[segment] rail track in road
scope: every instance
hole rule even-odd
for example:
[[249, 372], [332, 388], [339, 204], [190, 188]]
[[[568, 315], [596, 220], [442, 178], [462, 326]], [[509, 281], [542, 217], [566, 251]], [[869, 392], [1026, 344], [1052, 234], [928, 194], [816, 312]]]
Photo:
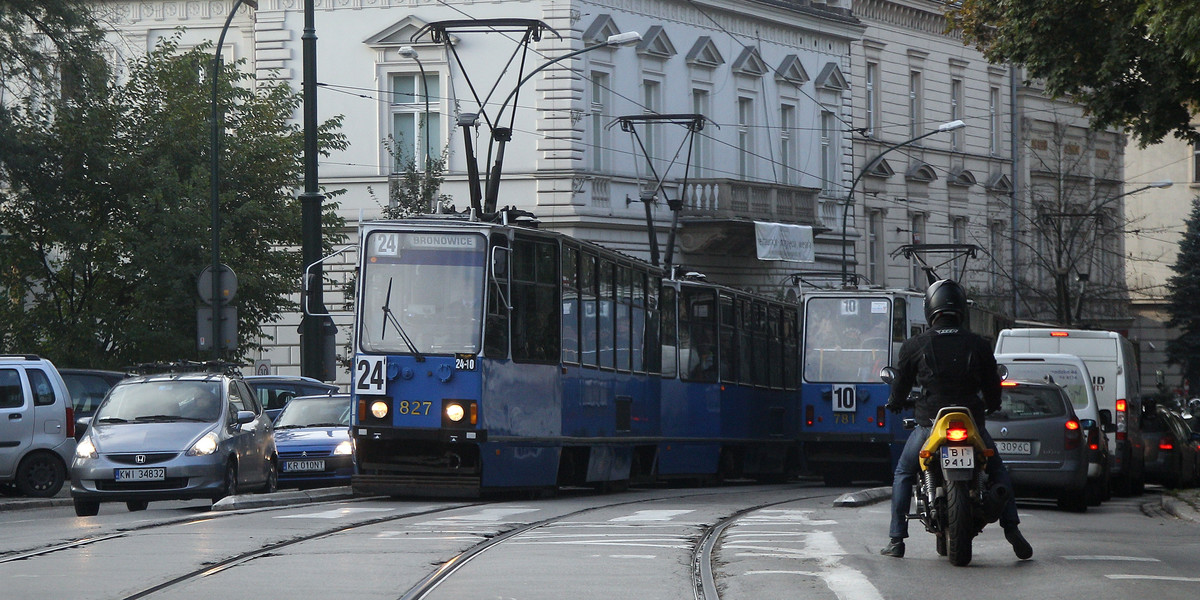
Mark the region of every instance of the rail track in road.
[[[465, 568], [485, 553], [495, 553], [515, 540], [528, 540], [537, 530], [552, 530], [590, 513], [611, 509], [676, 503], [745, 493], [743, 489], [732, 486], [699, 490], [656, 490], [654, 497], [604, 496], [577, 496], [567, 500], [585, 500], [598, 502], [581, 508], [544, 506], [562, 512], [538, 521], [493, 523], [497, 530], [465, 534], [483, 539], [446, 555], [446, 548], [438, 549], [442, 557], [432, 556], [434, 567], [423, 575], [411, 574], [409, 581], [417, 581], [398, 596], [398, 600], [424, 600], [438, 587], [469, 571]], [[461, 510], [492, 505], [501, 506], [501, 502], [460, 502], [443, 506], [428, 506], [383, 516], [367, 516], [329, 526], [323, 526], [282, 539], [271, 540], [244, 551], [209, 557], [205, 562], [171, 573], [168, 569], [110, 596], [130, 600], [170, 595], [184, 585], [218, 575], [268, 556], [278, 556], [287, 548], [298, 554], [306, 552], [306, 545], [390, 523], [429, 523], [429, 517], [455, 518], [445, 516]], [[687, 527], [687, 535], [678, 534], [678, 542], [692, 544], [688, 551], [692, 566], [691, 587], [697, 600], [719, 600], [712, 570], [712, 553], [722, 531], [740, 518], [755, 511], [789, 502], [818, 499], [835, 495], [820, 488], [787, 487], [764, 489], [772, 498], [768, 501], [719, 509], [723, 514], [706, 517], [706, 521], [718, 520], [714, 524], [697, 523]], [[105, 546], [118, 540], [171, 532], [208, 521], [276, 509], [268, 508], [217, 514], [210, 513], [166, 522], [146, 524], [0, 556], [0, 564], [22, 561], [34, 561], [53, 555], [87, 548], [92, 559], [105, 556]], [[456, 580], [456, 585], [479, 585], [467, 576]]]

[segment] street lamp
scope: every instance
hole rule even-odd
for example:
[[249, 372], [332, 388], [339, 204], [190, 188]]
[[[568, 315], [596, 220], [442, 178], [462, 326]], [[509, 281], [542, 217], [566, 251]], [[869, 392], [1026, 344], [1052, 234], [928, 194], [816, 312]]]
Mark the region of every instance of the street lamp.
[[[552, 65], [564, 60], [601, 48], [626, 46], [635, 44], [641, 41], [643, 35], [639, 32], [623, 32], [609, 36], [605, 41], [573, 51], [549, 60], [542, 64], [520, 79], [500, 106], [497, 115], [502, 115], [509, 102], [513, 100], [522, 86], [538, 73]], [[488, 183], [483, 212], [491, 212], [495, 210], [502, 168], [505, 144], [511, 137], [511, 128], [498, 127], [493, 129], [493, 135], [500, 143], [497, 149], [497, 157], [493, 168], [488, 177]]]
[[841, 230], [842, 261], [842, 281], [844, 286], [848, 284], [848, 263], [846, 251], [847, 243], [847, 218], [852, 206], [854, 189], [863, 176], [874, 168], [882, 159], [888, 153], [899, 148], [910, 145], [925, 138], [936, 134], [958, 130], [966, 127], [966, 123], [961, 120], [955, 120], [939, 125], [936, 129], [897, 144], [891, 145], [864, 166], [852, 182], [847, 197], [843, 214]]
[[429, 166], [430, 147], [429, 134], [430, 104], [427, 83], [427, 77], [418, 53], [412, 46], [404, 46], [399, 48], [399, 56], [415, 60], [421, 72], [421, 88], [425, 103], [425, 111], [423, 124], [425, 147], [425, 157], [424, 161], [425, 171], [428, 174]]
[[221, 350], [221, 278], [219, 242], [220, 238], [219, 189], [219, 171], [220, 131], [223, 125], [218, 102], [218, 86], [222, 65], [221, 53], [225, 37], [234, 16], [242, 4], [246, 4], [255, 9], [259, 8], [257, 0], [236, 0], [222, 28], [214, 52], [211, 98], [211, 136], [210, 181], [211, 237], [212, 315], [212, 347], [215, 358], [219, 358]]

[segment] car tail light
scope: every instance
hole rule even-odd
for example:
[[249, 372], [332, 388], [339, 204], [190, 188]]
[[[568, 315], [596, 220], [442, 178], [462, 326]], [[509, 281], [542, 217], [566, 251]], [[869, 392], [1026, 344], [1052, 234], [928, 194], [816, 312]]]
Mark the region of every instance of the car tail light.
[[966, 441], [968, 432], [965, 423], [961, 421], [951, 421], [947, 429], [947, 439], [951, 441]]
[[1127, 439], [1127, 430], [1126, 426], [1127, 416], [1127, 403], [1125, 399], [1118, 399], [1115, 406], [1116, 408], [1116, 439], [1123, 441]]
[[1072, 419], [1065, 422], [1064, 447], [1067, 450], [1074, 450], [1080, 446], [1082, 436], [1079, 421]]
[[1094, 427], [1087, 430], [1087, 439], [1088, 449], [1094, 451], [1099, 450], [1099, 430]]
[[884, 406], [877, 407], [876, 422], [878, 428], [884, 428], [886, 424], [886, 410]]
[[1167, 451], [1174, 450], [1175, 446], [1175, 442], [1172, 436], [1164, 436], [1160, 441], [1157, 448], [1161, 451]]
[[1051, 337], [1069, 337], [1069, 333], [1065, 331], [1051, 331], [1050, 334]]
[[805, 421], [806, 425], [811, 426], [814, 424], [814, 407], [811, 405], [807, 405], [805, 408]]
[[75, 423], [73, 406], [66, 406], [66, 437], [75, 438]]

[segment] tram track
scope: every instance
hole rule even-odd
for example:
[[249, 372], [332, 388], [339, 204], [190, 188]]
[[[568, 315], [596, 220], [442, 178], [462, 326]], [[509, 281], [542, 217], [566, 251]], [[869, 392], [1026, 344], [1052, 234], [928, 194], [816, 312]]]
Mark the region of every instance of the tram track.
[[[266, 544], [207, 562], [175, 575], [165, 574], [163, 579], [131, 592], [127, 589], [117, 597], [132, 600], [165, 595], [187, 583], [219, 574], [289, 548], [294, 549], [335, 536], [383, 524], [450, 513], [467, 508], [491, 505], [495, 502], [462, 503], [370, 518], [323, 528]], [[485, 538], [440, 563], [399, 596], [397, 600], [423, 600], [481, 555], [536, 530], [570, 522], [582, 515], [608, 509], [646, 504], [665, 503], [742, 493], [735, 487], [728, 488], [696, 490], [664, 496], [629, 498], [588, 506], [529, 523], [513, 523], [494, 533], [480, 534]], [[696, 600], [720, 600], [712, 568], [713, 552], [725, 530], [747, 514], [776, 505], [833, 496], [820, 490], [801, 489], [789, 490], [786, 498], [739, 509], [702, 528], [700, 535], [691, 535], [691, 584]], [[0, 563], [35, 559], [41, 556], [105, 543], [155, 530], [187, 526], [218, 518], [222, 519], [245, 513], [236, 512], [222, 515], [208, 514], [161, 523], [147, 524], [109, 533], [94, 535], [0, 557]]]

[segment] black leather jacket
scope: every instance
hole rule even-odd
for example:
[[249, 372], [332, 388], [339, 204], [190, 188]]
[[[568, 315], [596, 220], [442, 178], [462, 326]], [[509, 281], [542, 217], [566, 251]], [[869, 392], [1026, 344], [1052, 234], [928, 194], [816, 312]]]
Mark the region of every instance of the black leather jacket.
[[[990, 345], [980, 336], [958, 327], [944, 327], [931, 329], [904, 342], [898, 355], [896, 379], [892, 383], [888, 405], [915, 408], [914, 417], [923, 425], [928, 425], [936, 416], [939, 409], [946, 406], [965, 406], [970, 410], [976, 425], [982, 428], [985, 422], [985, 413], [999, 409], [1001, 392], [1000, 380], [994, 355]], [[920, 385], [923, 393], [915, 403], [908, 399], [914, 385]]]

